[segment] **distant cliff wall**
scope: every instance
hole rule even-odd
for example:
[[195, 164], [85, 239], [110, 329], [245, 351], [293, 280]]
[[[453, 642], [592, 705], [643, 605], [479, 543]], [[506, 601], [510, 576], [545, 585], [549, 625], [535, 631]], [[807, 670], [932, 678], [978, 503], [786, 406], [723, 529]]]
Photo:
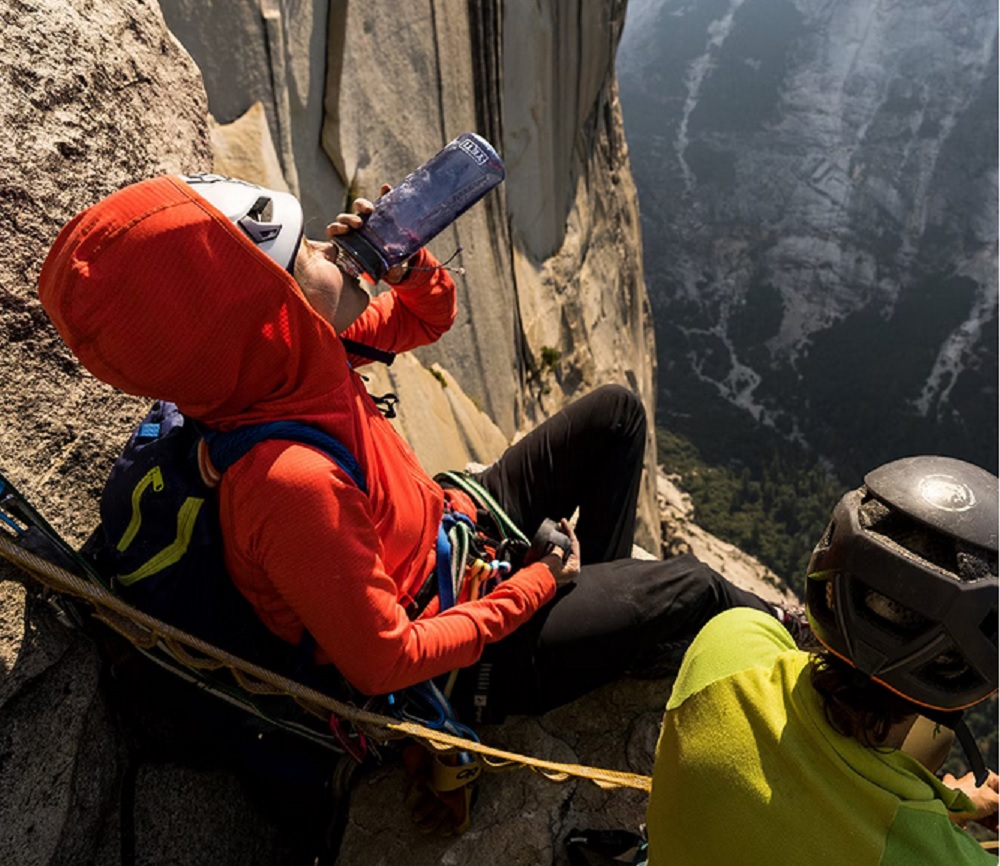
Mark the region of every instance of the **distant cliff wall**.
[[666, 421], [727, 458], [769, 428], [830, 458], [853, 481], [879, 461], [922, 450], [939, 451], [997, 467], [997, 7], [986, 0], [915, 0], [905, 3], [864, 0], [633, 0], [617, 64], [646, 237], [645, 256], [661, 369], [660, 402]]

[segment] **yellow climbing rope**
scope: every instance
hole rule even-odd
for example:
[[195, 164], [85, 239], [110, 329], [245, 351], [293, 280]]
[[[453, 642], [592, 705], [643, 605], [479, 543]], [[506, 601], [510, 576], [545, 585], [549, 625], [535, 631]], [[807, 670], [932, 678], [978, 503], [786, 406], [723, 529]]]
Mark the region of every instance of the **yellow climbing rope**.
[[239, 658], [136, 609], [103, 587], [83, 579], [20, 547], [0, 532], [0, 555], [52, 590], [81, 599], [93, 606], [93, 615], [137, 646], [147, 650], [160, 643], [179, 661], [193, 668], [212, 670], [227, 669], [241, 688], [252, 694], [283, 695], [293, 699], [306, 709], [315, 712], [325, 711], [352, 723], [369, 735], [386, 739], [411, 737], [440, 752], [467, 751], [480, 755], [485, 769], [495, 771], [526, 767], [552, 781], [585, 779], [604, 789], [624, 788], [650, 792], [651, 777], [632, 773], [550, 761], [499, 749], [422, 726], [355, 707]]

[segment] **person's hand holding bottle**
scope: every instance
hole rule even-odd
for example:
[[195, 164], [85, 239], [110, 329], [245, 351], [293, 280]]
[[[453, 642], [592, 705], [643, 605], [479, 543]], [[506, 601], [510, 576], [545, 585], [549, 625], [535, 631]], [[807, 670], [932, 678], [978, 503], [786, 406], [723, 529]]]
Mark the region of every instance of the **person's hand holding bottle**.
[[[374, 204], [366, 198], [359, 197], [354, 200], [351, 213], [339, 213], [326, 228], [326, 237], [331, 240], [336, 237], [360, 229], [369, 215], [374, 212]], [[382, 280], [390, 284], [399, 284], [407, 275], [407, 262], [389, 268]], [[379, 196], [383, 196], [393, 188], [388, 184], [382, 184]]]

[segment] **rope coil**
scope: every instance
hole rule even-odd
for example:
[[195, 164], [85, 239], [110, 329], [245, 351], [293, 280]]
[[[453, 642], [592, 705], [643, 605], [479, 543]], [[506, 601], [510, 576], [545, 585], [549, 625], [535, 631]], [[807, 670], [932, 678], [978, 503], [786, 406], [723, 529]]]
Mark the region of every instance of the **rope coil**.
[[606, 790], [624, 788], [649, 793], [651, 785], [650, 777], [635, 773], [550, 761], [499, 749], [410, 722], [355, 707], [233, 655], [136, 609], [105, 588], [83, 579], [17, 545], [4, 533], [0, 533], [0, 555], [53, 591], [81, 599], [94, 607], [93, 615], [137, 647], [148, 650], [161, 643], [168, 652], [184, 665], [201, 670], [228, 670], [239, 687], [250, 694], [282, 695], [293, 699], [308, 711], [321, 710], [351, 722], [370, 736], [384, 739], [413, 738], [437, 752], [469, 751], [481, 756], [485, 769], [493, 771], [527, 768], [552, 781], [563, 782], [573, 779], [585, 779]]

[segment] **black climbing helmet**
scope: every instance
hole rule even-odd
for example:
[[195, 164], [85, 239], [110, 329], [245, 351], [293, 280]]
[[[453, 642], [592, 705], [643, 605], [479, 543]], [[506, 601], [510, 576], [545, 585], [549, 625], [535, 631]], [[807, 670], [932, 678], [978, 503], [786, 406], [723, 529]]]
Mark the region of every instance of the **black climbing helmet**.
[[808, 564], [806, 606], [811, 629], [826, 648], [871, 678], [918, 705], [940, 711], [958, 710], [976, 704], [998, 690], [998, 617], [997, 592], [998, 481], [994, 475], [965, 461], [937, 456], [904, 458], [884, 465], [865, 475], [864, 486], [846, 494], [835, 507], [830, 523]]

